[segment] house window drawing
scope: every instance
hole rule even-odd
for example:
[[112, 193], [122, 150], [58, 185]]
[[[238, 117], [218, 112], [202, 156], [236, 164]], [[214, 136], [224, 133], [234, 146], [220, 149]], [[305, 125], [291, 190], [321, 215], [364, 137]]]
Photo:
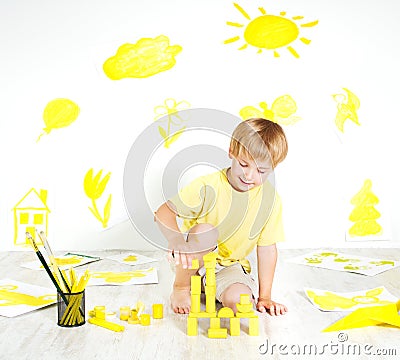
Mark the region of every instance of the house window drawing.
[[[38, 227], [47, 233], [48, 233], [48, 215], [50, 211], [47, 205], [47, 190], [40, 189], [39, 192], [32, 187], [13, 208], [14, 216], [14, 244], [18, 246], [23, 246], [30, 245], [29, 241], [26, 237], [26, 232], [29, 232], [35, 240], [36, 236], [35, 228]], [[40, 238], [38, 238], [37, 243], [41, 244]]]

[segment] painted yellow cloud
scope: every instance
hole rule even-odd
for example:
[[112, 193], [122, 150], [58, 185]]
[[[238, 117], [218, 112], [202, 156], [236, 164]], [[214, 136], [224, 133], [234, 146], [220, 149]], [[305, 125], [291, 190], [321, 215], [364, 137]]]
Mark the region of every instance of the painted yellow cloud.
[[103, 70], [108, 77], [113, 80], [119, 80], [125, 78], [145, 78], [170, 69], [176, 64], [175, 56], [182, 51], [182, 47], [178, 45], [169, 46], [169, 37], [163, 35], [153, 38], [142, 38], [135, 44], [125, 44], [119, 47], [115, 55], [106, 60], [103, 66]]

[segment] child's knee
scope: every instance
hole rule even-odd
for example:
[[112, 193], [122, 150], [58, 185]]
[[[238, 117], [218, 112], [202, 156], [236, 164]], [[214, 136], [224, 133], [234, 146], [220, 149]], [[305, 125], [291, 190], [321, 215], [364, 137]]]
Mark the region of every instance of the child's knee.
[[217, 245], [218, 235], [218, 231], [215, 227], [207, 223], [202, 224], [198, 224], [191, 228], [188, 234], [188, 241], [192, 247], [194, 247], [197, 251], [204, 252], [209, 252], [214, 250]]
[[235, 283], [231, 285], [228, 288], [222, 292], [220, 299], [224, 307], [228, 307], [232, 309], [236, 314], [237, 311], [236, 304], [241, 302], [240, 301], [240, 295], [244, 294], [248, 294], [250, 299], [252, 300], [253, 296], [251, 289], [246, 285], [241, 283]]

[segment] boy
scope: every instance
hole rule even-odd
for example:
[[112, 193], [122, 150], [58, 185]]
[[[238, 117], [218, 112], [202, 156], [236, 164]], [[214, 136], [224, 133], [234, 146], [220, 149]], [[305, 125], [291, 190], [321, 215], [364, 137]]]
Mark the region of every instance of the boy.
[[[190, 278], [197, 273], [203, 275], [202, 256], [211, 251], [218, 251], [216, 275], [217, 288], [216, 297], [223, 305], [231, 308], [236, 313], [236, 303], [240, 302], [240, 294], [250, 294], [258, 311], [278, 315], [284, 314], [287, 310], [286, 306], [272, 301], [271, 291], [277, 258], [276, 242], [284, 240], [281, 212], [281, 201], [274, 188], [266, 179], [277, 165], [286, 157], [288, 149], [285, 134], [279, 125], [268, 120], [258, 118], [244, 121], [237, 126], [232, 135], [229, 151], [229, 157], [232, 161], [231, 167], [196, 179], [158, 209], [154, 217], [160, 229], [168, 241], [170, 261], [174, 261], [176, 265], [176, 275], [171, 296], [171, 305], [175, 313], [186, 314], [190, 312]], [[257, 245], [258, 288], [250, 273], [250, 263], [246, 258]], [[199, 259], [200, 270], [190, 270], [192, 259]], [[182, 234], [177, 223], [176, 216], [184, 219]]]

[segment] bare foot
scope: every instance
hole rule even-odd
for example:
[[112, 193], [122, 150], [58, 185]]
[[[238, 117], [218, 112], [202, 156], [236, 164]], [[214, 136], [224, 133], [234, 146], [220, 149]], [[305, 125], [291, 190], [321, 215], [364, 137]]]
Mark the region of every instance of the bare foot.
[[191, 299], [190, 288], [178, 288], [174, 287], [172, 293], [170, 297], [171, 302], [171, 306], [174, 312], [176, 313], [183, 314], [187, 314], [190, 312], [191, 304]]

